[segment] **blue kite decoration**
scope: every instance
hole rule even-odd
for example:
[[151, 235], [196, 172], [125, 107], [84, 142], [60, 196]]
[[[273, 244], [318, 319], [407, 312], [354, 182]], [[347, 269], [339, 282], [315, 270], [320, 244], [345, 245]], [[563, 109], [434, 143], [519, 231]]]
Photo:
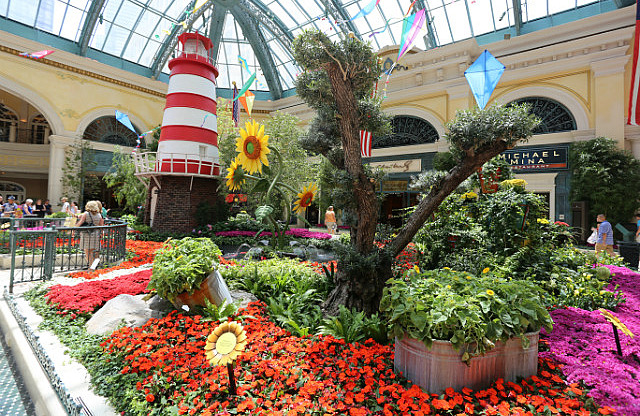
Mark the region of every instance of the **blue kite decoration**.
[[123, 124], [125, 126], [137, 135], [138, 135], [138, 133], [133, 126], [127, 114], [121, 112], [117, 110], [116, 109], [115, 114], [116, 120]]
[[494, 90], [506, 67], [500, 62], [489, 52], [486, 49], [471, 66], [464, 73], [471, 90], [480, 109], [484, 109], [490, 98]]

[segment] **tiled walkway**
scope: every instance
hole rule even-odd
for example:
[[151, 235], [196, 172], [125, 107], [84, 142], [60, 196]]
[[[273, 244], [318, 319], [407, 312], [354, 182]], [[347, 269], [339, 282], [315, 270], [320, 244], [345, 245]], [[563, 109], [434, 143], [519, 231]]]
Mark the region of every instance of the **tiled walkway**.
[[4, 340], [4, 336], [0, 332], [0, 415], [5, 416], [14, 416], [35, 415], [35, 412], [25, 387], [16, 369], [12, 356], [7, 353], [9, 350]]

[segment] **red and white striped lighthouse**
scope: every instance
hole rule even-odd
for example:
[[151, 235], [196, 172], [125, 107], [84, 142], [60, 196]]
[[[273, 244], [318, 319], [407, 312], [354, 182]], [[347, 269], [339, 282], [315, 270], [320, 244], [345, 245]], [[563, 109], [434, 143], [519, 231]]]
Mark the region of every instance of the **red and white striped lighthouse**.
[[188, 175], [206, 176], [219, 175], [216, 106], [216, 80], [218, 73], [209, 54], [212, 47], [211, 40], [198, 33], [184, 33], [179, 36], [180, 46], [177, 57], [169, 61], [170, 77], [158, 148], [156, 171], [175, 175], [183, 174]]
[[150, 152], [134, 153], [136, 175], [150, 178], [146, 209], [145, 220], [155, 231], [189, 233], [197, 224], [196, 218], [212, 222], [216, 220], [217, 208], [224, 205], [217, 193], [220, 172], [218, 151], [216, 81], [218, 74], [210, 54], [212, 43], [208, 38], [197, 33], [183, 33], [178, 38], [180, 43], [176, 57], [169, 62], [170, 76], [157, 153]]

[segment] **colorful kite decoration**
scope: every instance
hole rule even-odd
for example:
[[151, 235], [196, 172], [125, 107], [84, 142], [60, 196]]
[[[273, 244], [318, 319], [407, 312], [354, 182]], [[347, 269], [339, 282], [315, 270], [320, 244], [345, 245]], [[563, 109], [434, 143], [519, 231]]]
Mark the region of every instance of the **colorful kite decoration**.
[[350, 21], [352, 21], [360, 17], [363, 17], [371, 13], [378, 4], [379, 4], [380, 0], [373, 0], [368, 4], [366, 6], [350, 19]]
[[239, 98], [238, 100], [243, 106], [250, 118], [253, 106], [255, 100], [255, 96], [252, 92], [247, 90]]
[[383, 89], [383, 98], [387, 97], [386, 92], [390, 77], [395, 67], [401, 58], [412, 48], [419, 36], [423, 28], [426, 21], [426, 16], [425, 9], [421, 9], [421, 10], [403, 19], [403, 26], [400, 45], [398, 53], [398, 57], [396, 61], [387, 72], [387, 78], [385, 82], [385, 86]]
[[500, 62], [489, 52], [486, 49], [471, 66], [466, 70], [464, 74], [479, 107], [483, 109], [489, 101], [491, 95], [505, 70], [505, 66]]
[[234, 122], [235, 127], [238, 127], [239, 119], [239, 105], [238, 101], [235, 100], [238, 95], [238, 89], [236, 84], [234, 80], [233, 84], [232, 111], [232, 118]]
[[397, 59], [398, 61], [405, 55], [407, 51], [411, 49], [415, 43], [426, 21], [426, 17], [425, 8], [416, 13], [405, 18], [403, 24], [403, 32], [401, 38], [400, 48]]
[[242, 88], [238, 93], [238, 95], [232, 100], [235, 101], [239, 99], [239, 97], [243, 96], [246, 91], [248, 91], [252, 83], [255, 81], [256, 77], [256, 72], [254, 72], [245, 83]]
[[40, 51], [31, 53], [25, 52], [18, 54], [21, 56], [29, 58], [38, 59], [45, 57], [56, 51], [53, 50], [44, 50]]
[[116, 109], [115, 114], [116, 120], [118, 121], [129, 129], [136, 134], [136, 137], [138, 135], [137, 131], [136, 131], [131, 122], [127, 114], [121, 112], [117, 110]]

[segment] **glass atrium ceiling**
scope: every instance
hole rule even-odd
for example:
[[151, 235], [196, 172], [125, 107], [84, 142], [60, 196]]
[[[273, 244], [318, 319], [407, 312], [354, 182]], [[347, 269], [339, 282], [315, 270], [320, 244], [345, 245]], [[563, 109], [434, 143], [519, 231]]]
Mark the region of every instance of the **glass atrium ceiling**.
[[402, 27], [402, 17], [413, 7], [412, 12], [426, 8], [428, 18], [421, 38], [415, 46], [421, 49], [430, 49], [476, 36], [481, 44], [502, 39], [504, 34], [517, 35], [612, 10], [636, 2], [616, 0], [380, 0], [371, 13], [354, 19], [358, 12], [374, 0], [209, 0], [194, 12], [195, 0], [0, 0], [0, 30], [4, 30], [144, 75], [166, 80], [168, 72], [167, 63], [176, 44], [176, 37], [186, 29], [197, 31], [211, 37], [220, 74], [218, 85], [220, 89], [230, 88], [234, 80], [239, 87], [257, 70], [257, 78], [253, 90], [266, 92], [257, 98], [276, 98], [293, 94], [294, 80], [298, 71], [291, 54], [291, 40], [305, 29], [316, 28], [335, 38], [346, 36], [350, 32], [371, 43], [375, 49], [399, 43]]

